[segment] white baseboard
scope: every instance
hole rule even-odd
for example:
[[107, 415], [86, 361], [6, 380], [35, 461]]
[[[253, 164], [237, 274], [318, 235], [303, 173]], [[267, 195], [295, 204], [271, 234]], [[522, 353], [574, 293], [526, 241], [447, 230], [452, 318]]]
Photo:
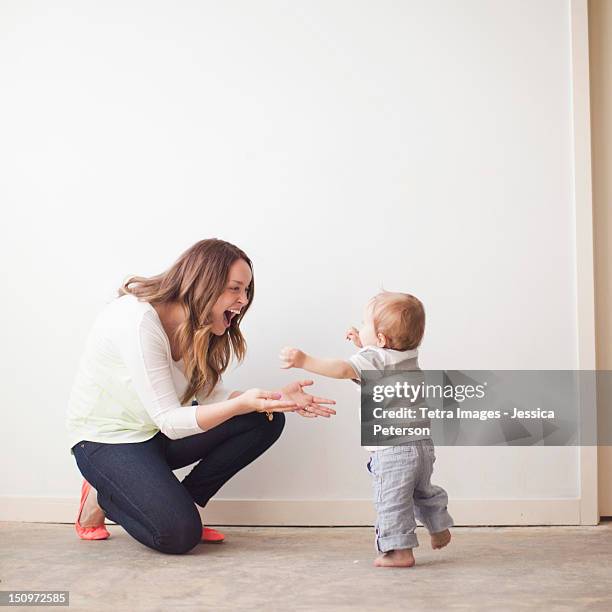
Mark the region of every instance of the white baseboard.
[[[371, 526], [375, 516], [371, 500], [358, 499], [352, 500], [240, 500], [219, 499], [211, 501], [202, 513], [205, 523], [209, 525], [306, 526]], [[581, 521], [580, 498], [556, 499], [476, 499], [452, 500], [448, 506], [457, 526], [474, 526], [575, 525], [596, 523]], [[78, 506], [78, 498], [51, 498], [2, 496], [0, 500], [0, 521], [59, 523], [72, 523]]]

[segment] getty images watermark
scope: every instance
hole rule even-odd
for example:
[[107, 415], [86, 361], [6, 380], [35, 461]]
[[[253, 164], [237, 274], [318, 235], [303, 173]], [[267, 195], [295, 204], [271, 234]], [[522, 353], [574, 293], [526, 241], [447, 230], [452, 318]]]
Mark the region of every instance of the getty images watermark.
[[431, 436], [437, 445], [518, 446], [536, 445], [557, 446], [580, 445], [612, 445], [612, 375], [611, 371], [535, 370], [466, 370], [462, 371], [419, 370], [415, 371], [362, 371], [361, 394], [361, 442], [363, 446], [396, 445]]

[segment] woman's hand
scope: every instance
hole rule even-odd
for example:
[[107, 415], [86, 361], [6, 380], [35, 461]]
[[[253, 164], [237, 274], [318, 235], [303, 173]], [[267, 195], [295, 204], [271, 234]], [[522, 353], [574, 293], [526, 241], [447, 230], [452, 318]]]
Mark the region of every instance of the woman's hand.
[[285, 347], [281, 349], [279, 357], [281, 361], [281, 368], [286, 369], [294, 367], [298, 368], [302, 368], [304, 365], [306, 354], [302, 351], [298, 349], [289, 347]]
[[360, 339], [359, 332], [355, 327], [352, 327], [347, 330], [346, 335], [346, 339], [352, 341], [354, 345], [359, 348], [363, 348], [362, 344]]
[[336, 410], [324, 406], [324, 404], [335, 404], [334, 400], [318, 397], [305, 393], [303, 388], [313, 384], [312, 380], [297, 381], [286, 386], [281, 389], [283, 399], [291, 400], [297, 404], [295, 411], [302, 416], [312, 418], [319, 416], [329, 417], [336, 414]]
[[236, 398], [240, 409], [239, 415], [251, 412], [281, 412], [296, 411], [299, 407], [294, 398], [290, 397], [281, 400], [281, 393], [259, 389], [260, 388], [252, 388], [242, 393]]

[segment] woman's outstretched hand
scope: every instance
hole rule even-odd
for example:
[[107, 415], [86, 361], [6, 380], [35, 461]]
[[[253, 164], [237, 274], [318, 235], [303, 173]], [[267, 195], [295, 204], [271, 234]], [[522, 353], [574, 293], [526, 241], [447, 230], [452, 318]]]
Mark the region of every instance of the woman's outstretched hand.
[[281, 400], [281, 393], [257, 388], [253, 388], [242, 393], [238, 397], [244, 413], [253, 412], [279, 412], [296, 411], [299, 407], [294, 398], [290, 397], [286, 397]]
[[335, 400], [314, 396], [304, 392], [304, 388], [313, 384], [313, 380], [302, 380], [289, 384], [281, 389], [283, 399], [290, 400], [297, 404], [297, 409], [293, 410], [304, 417], [313, 418], [319, 416], [329, 417], [336, 414], [335, 410], [324, 405], [326, 404], [331, 405], [335, 404]]

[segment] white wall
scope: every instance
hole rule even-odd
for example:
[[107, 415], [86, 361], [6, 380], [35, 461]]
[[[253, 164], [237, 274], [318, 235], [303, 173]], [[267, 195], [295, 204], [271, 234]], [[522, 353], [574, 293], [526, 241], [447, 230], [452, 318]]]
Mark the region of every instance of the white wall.
[[[3, 217], [0, 247], [3, 257], [2, 428], [0, 496], [75, 497], [80, 479], [63, 434], [64, 409], [88, 325], [127, 273], [157, 274], [195, 240], [216, 235], [242, 246], [255, 262], [257, 298], [243, 325], [250, 348], [246, 364], [226, 378], [237, 388], [280, 385], [296, 375], [277, 369], [277, 348], [288, 343], [325, 356], [350, 354], [343, 331], [360, 320], [362, 303], [381, 287], [413, 292], [425, 302], [429, 320], [420, 363], [426, 368], [573, 368], [577, 366], [575, 253], [573, 204], [568, 3], [560, 0], [382, 1], [248, 2], [4, 2], [0, 6], [0, 184]], [[351, 384], [318, 380], [316, 391], [338, 399], [338, 416], [331, 422], [290, 417], [285, 434], [272, 451], [229, 483], [221, 493], [225, 498], [338, 500], [370, 497], [364, 451], [359, 448], [358, 396]], [[556, 499], [579, 495], [579, 465], [577, 449], [439, 448], [436, 477], [456, 499]]]

